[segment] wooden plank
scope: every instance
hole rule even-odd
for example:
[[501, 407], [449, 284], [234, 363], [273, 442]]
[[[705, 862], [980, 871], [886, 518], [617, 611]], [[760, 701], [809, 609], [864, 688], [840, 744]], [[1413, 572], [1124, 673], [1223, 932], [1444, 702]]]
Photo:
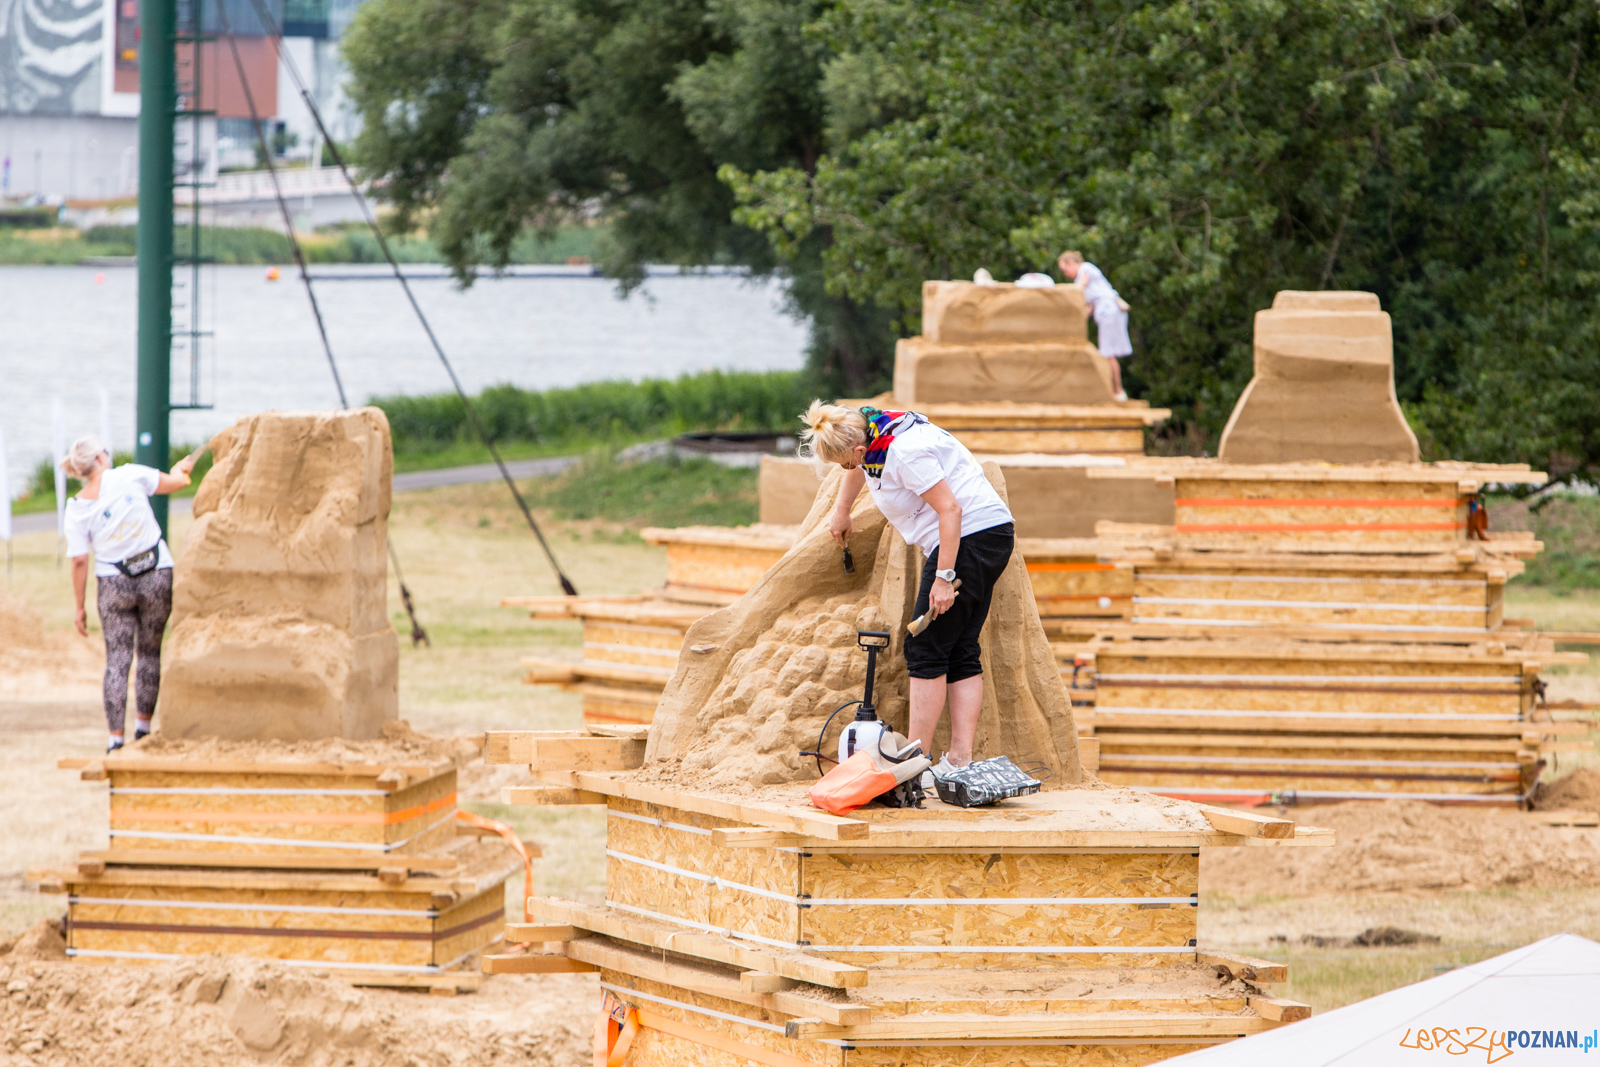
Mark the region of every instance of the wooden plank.
[[1232, 953], [1197, 950], [1196, 955], [1197, 962], [1203, 965], [1216, 967], [1220, 974], [1225, 973], [1234, 979], [1269, 984], [1288, 982], [1288, 969], [1285, 965]]
[[734, 821], [745, 822], [828, 840], [865, 840], [871, 831], [869, 824], [860, 820], [795, 809], [777, 809], [756, 804], [731, 802], [691, 792], [617, 779], [601, 773], [577, 772], [574, 777], [579, 788], [649, 803], [666, 805]]
[[505, 787], [502, 791], [502, 803], [514, 806], [562, 806], [605, 805], [606, 795], [586, 790], [546, 786], [530, 786], [526, 787]]
[[542, 974], [565, 973], [596, 973], [599, 968], [559, 954], [489, 954], [483, 956], [481, 963], [483, 972], [489, 974]]
[[485, 764], [500, 765], [525, 764], [529, 762], [530, 744], [534, 738], [576, 738], [586, 736], [584, 731], [570, 730], [566, 731], [490, 731], [486, 733], [483, 754]]
[[856, 1041], [971, 1041], [1082, 1038], [1128, 1038], [1241, 1036], [1273, 1028], [1277, 1024], [1264, 1018], [1232, 1015], [1214, 1016], [1126, 1012], [1110, 1013], [1020, 1013], [1004, 1015], [966, 1012], [958, 1013], [927, 1013], [880, 1017], [867, 1025], [839, 1026], [817, 1019], [793, 1020], [786, 1024], [785, 1035], [792, 1038], [837, 1039]]
[[718, 847], [752, 847], [761, 848], [784, 847], [797, 847], [804, 839], [802, 835], [786, 831], [761, 828], [716, 828], [712, 830], [712, 843]]
[[749, 970], [741, 973], [739, 979], [741, 989], [749, 993], [772, 993], [788, 991], [797, 987], [800, 983], [793, 979], [768, 971]]
[[1554, 826], [1589, 827], [1600, 826], [1600, 812], [1569, 810], [1529, 811], [1525, 816], [1528, 821], [1539, 825]]
[[1244, 812], [1199, 805], [1202, 813], [1213, 826], [1220, 831], [1238, 834], [1242, 836], [1275, 839], [1293, 838], [1295, 834], [1295, 825], [1293, 821], [1262, 815], [1252, 812]]
[[[106, 756], [97, 761], [109, 772], [138, 772], [187, 774], [328, 776], [376, 778], [392, 770], [403, 772], [414, 784], [454, 770], [456, 765], [451, 759], [427, 763], [393, 763], [371, 764], [328, 762], [263, 761], [194, 759], [183, 757]], [[57, 765], [65, 767], [68, 761], [63, 760]]]
[[588, 724], [587, 729], [592, 734], [601, 736], [627, 738], [642, 741], [647, 741], [650, 728], [649, 724]]
[[1079, 757], [1083, 770], [1087, 773], [1093, 774], [1098, 772], [1101, 761], [1101, 739], [1097, 737], [1084, 736], [1078, 738]]
[[527, 762], [532, 770], [556, 769], [563, 770], [606, 771], [633, 770], [643, 765], [646, 742], [642, 739], [611, 737], [585, 737], [565, 739], [537, 739], [530, 742], [530, 757]]
[[143, 866], [166, 867], [195, 862], [198, 855], [206, 867], [257, 868], [293, 870], [375, 870], [380, 866], [403, 866], [413, 871], [437, 874], [453, 874], [459, 870], [459, 860], [446, 856], [404, 855], [343, 855], [207, 851], [197, 853], [174, 849], [147, 849], [114, 848], [83, 854], [114, 866]]
[[1248, 1006], [1264, 1019], [1286, 1023], [1302, 1020], [1310, 1017], [1312, 1011], [1309, 1005], [1282, 998], [1257, 994], [1253, 994], [1248, 997]]
[[569, 924], [619, 939], [737, 967], [772, 972], [791, 979], [836, 988], [859, 988], [867, 985], [867, 969], [812, 956], [776, 950], [715, 935], [698, 933], [672, 924], [638, 917], [600, 905], [585, 905], [553, 898], [537, 897], [528, 898], [529, 911], [547, 922]]
[[508, 942], [525, 943], [539, 943], [564, 942], [592, 936], [590, 931], [568, 924], [505, 923], [505, 938]]

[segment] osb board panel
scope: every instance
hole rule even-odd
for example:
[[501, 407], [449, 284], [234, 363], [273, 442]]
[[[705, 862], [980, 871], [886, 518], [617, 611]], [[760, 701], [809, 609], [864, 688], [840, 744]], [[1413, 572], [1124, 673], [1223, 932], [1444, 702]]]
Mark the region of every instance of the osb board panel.
[[[780, 1026], [789, 1018], [757, 1007], [702, 994], [602, 968], [601, 982], [676, 1002], [671, 1004], [631, 997], [625, 992], [615, 994], [627, 1004], [743, 1043], [790, 1056], [823, 1067], [843, 1067], [843, 1051], [836, 1046], [810, 1040], [785, 1038], [783, 1034], [678, 1007], [677, 1003]], [[752, 1061], [693, 1042], [645, 1028], [639, 1033], [628, 1056], [629, 1067], [749, 1067]]]
[[668, 547], [668, 580], [670, 584], [692, 586], [741, 593], [751, 588], [784, 553], [779, 549], [740, 549], [671, 543]]
[[1117, 1045], [1019, 1045], [997, 1046], [893, 1046], [850, 1049], [845, 1053], [844, 1067], [1014, 1067], [1143, 1067], [1207, 1046], [1187, 1043], [1163, 1044], [1152, 1043]]
[[972, 452], [1005, 454], [1032, 452], [1048, 453], [1142, 454], [1144, 448], [1143, 427], [1104, 430], [1082, 429], [1033, 429], [1027, 430], [971, 429], [948, 427], [949, 431]]
[[1504, 695], [1451, 693], [1446, 686], [1413, 687], [1417, 692], [1400, 692], [1397, 686], [1386, 687], [1367, 685], [1339, 690], [1332, 688], [1293, 688], [1263, 684], [1258, 689], [1242, 683], [1236, 688], [1145, 687], [1103, 682], [1096, 689], [1096, 706], [1106, 710], [1123, 707], [1229, 711], [1339, 712], [1344, 714], [1390, 717], [1421, 716], [1517, 716], [1522, 705], [1518, 690], [1508, 688]]
[[1100, 596], [1127, 597], [1134, 593], [1132, 576], [1125, 570], [1079, 570], [1053, 569], [1048, 564], [1036, 565], [1030, 560], [1028, 575], [1035, 597], [1072, 596], [1096, 597]]
[[[1322, 577], [1282, 574], [1255, 576], [1202, 576], [1164, 577], [1160, 574], [1137, 573], [1133, 582], [1135, 595], [1203, 599], [1357, 603], [1365, 607], [1385, 604], [1451, 606], [1486, 608], [1490, 586], [1481, 575], [1475, 582], [1462, 579], [1397, 579], [1392, 576], [1339, 575]], [[1334, 577], [1351, 580], [1327, 580]], [[1267, 578], [1293, 580], [1261, 580]]]
[[1391, 500], [1422, 500], [1455, 502], [1459, 500], [1457, 487], [1454, 483], [1398, 481], [1367, 481], [1355, 483], [1342, 481], [1211, 479], [1189, 475], [1179, 470], [1174, 472], [1178, 497], [1188, 499], [1268, 500], [1272, 499]]
[[[897, 948], [926, 948], [932, 946], [1018, 948], [1051, 946], [1118, 949], [1132, 946], [1166, 948], [1185, 946], [1196, 936], [1197, 907], [1187, 905], [1008, 905], [998, 902], [994, 905], [896, 905], [810, 908], [802, 914], [803, 939], [827, 952], [829, 946], [883, 946], [891, 953]], [[931, 961], [924, 965], [948, 968], [970, 968], [975, 958], [986, 958], [992, 954], [916, 952]], [[829, 953], [842, 960], [879, 953]], [[993, 953], [996, 958], [1013, 958], [1013, 954]]]
[[[583, 714], [585, 722], [623, 724], [649, 724], [653, 719], [655, 703], [633, 702], [623, 703], [607, 698], [594, 696], [586, 693], [584, 697]], [[659, 694], [654, 695], [659, 700]]]
[[[189, 771], [118, 770], [108, 771], [109, 782], [115, 789], [120, 787], [283, 789], [379, 789], [375, 774], [357, 775], [322, 775], [222, 773], [203, 770]], [[455, 769], [449, 769], [428, 779], [412, 783], [412, 788], [447, 778], [454, 785]]]
[[[467, 953], [484, 947], [496, 941], [504, 931], [505, 895], [504, 883], [498, 883], [444, 911], [433, 920], [433, 930], [436, 934], [432, 963], [446, 965]], [[475, 923], [471, 928], [449, 936], [436, 936], [456, 928]]]
[[666, 649], [626, 646], [602, 646], [585, 642], [583, 650], [585, 661], [605, 664], [616, 663], [674, 670], [678, 659], [678, 648]]
[[953, 998], [899, 1000], [873, 1005], [874, 1016], [896, 1016], [934, 1012], [962, 1013], [967, 1012], [1000, 1015], [1039, 1013], [1100, 1013], [1118, 1011], [1170, 1014], [1182, 1013], [1203, 1014], [1231, 1013], [1245, 1010], [1248, 1000], [1243, 994], [1208, 997], [1127, 997], [1093, 996], [1058, 998], [999, 997], [965, 1000]]
[[[201, 821], [161, 823], [136, 822], [113, 817], [110, 823], [112, 831], [207, 834], [225, 839], [216, 841], [176, 840], [123, 837], [124, 842], [137, 841], [140, 848], [169, 849], [178, 852], [235, 851], [242, 847], [264, 854], [300, 854], [327, 851], [348, 856], [350, 849], [320, 847], [321, 843], [389, 844], [389, 838], [404, 838], [405, 834], [414, 835], [404, 844], [389, 850], [388, 855], [408, 855], [419, 854], [443, 846], [456, 836], [449, 809], [442, 809], [424, 817], [387, 827], [298, 826], [260, 823], [240, 824]], [[233, 839], [267, 837], [293, 840], [298, 844], [266, 844], [252, 841], [242, 846]]]
[[1269, 681], [1274, 675], [1339, 677], [1436, 675], [1444, 681], [1466, 680], [1472, 684], [1520, 676], [1521, 668], [1518, 662], [1480, 662], [1456, 658], [1433, 660], [1421, 655], [1414, 659], [1394, 661], [1358, 658], [1275, 659], [1268, 655], [1245, 657], [1225, 654], [1232, 649], [1222, 649], [1214, 656], [1163, 656], [1152, 651], [1143, 655], [1108, 644], [1097, 650], [1097, 663], [1100, 674], [1130, 673], [1185, 676], [1209, 674], [1230, 675], [1258, 675]]
[[1115, 784], [1148, 787], [1162, 793], [1183, 788], [1234, 788], [1247, 792], [1303, 791], [1485, 795], [1519, 795], [1522, 790], [1520, 770], [1497, 776], [1474, 776], [1460, 772], [1431, 774], [1411, 768], [1398, 769], [1387, 774], [1377, 769], [1367, 772], [1325, 776], [1297, 770], [1258, 771], [1246, 774], [1231, 774], [1224, 770], [1200, 773], [1156, 767], [1122, 767], [1103, 763], [1097, 773], [1102, 780]]
[[217, 953], [267, 959], [324, 961], [330, 963], [370, 963], [400, 966], [428, 966], [432, 961], [432, 941], [363, 940], [316, 937], [253, 936], [240, 934], [84, 931], [72, 930], [71, 947], [82, 950], [200, 955]]
[[835, 853], [805, 857], [802, 867], [802, 891], [813, 898], [928, 898], [932, 903], [942, 898], [1110, 897], [1185, 896], [1198, 890], [1199, 858], [1190, 854], [966, 854], [917, 856]]
[[[607, 860], [607, 901], [784, 941], [795, 941], [798, 936], [798, 904], [655, 869], [609, 856]], [[798, 894], [800, 857], [795, 853], [769, 849], [714, 849], [709, 835], [653, 825], [611, 815], [607, 822], [607, 849], [687, 871], [790, 896]], [[608, 801], [611, 810], [646, 816], [706, 830], [740, 824], [667, 807], [614, 798]]]
[[1443, 627], [1453, 634], [1469, 629], [1476, 632], [1487, 632], [1489, 622], [1487, 610], [1480, 609], [1471, 613], [1422, 610], [1366, 605], [1357, 608], [1316, 605], [1281, 604], [1270, 606], [1258, 604], [1238, 604], [1225, 601], [1197, 604], [1158, 604], [1145, 600], [1134, 603], [1132, 612], [1136, 620], [1157, 619], [1184, 619], [1200, 621], [1244, 622], [1290, 625], [1397, 626], [1423, 628]]
[[874, 970], [920, 971], [927, 972], [957, 969], [992, 971], [1044, 971], [1143, 968], [1152, 969], [1193, 965], [1194, 955], [1181, 953], [1016, 953], [833, 952], [821, 951], [820, 955], [836, 961]]
[[585, 619], [583, 638], [585, 643], [621, 644], [677, 651], [687, 630], [687, 626], [676, 626], [672, 627]]

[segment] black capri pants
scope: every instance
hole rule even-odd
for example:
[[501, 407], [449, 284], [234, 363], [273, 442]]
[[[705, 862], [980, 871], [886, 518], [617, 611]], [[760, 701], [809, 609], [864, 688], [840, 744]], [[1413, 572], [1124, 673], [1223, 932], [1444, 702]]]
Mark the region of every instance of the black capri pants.
[[[910, 675], [916, 678], [945, 678], [949, 684], [982, 674], [980, 636], [989, 611], [994, 586], [1011, 560], [1014, 543], [1014, 523], [1007, 523], [961, 537], [954, 568], [961, 585], [951, 609], [934, 620], [921, 634], [906, 638], [905, 653]], [[913, 618], [926, 613], [938, 563], [937, 551], [925, 562]]]

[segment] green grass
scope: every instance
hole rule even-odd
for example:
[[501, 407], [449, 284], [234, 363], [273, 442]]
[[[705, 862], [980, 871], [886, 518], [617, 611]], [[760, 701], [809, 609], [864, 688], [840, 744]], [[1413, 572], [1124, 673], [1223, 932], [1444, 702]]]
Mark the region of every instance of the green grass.
[[[72, 265], [87, 257], [132, 256], [136, 251], [135, 227], [102, 225], [83, 231], [62, 227], [30, 232], [0, 228], [0, 265]], [[277, 230], [254, 227], [205, 227], [200, 238], [200, 251], [222, 265], [281, 264], [293, 259], [289, 240]], [[545, 237], [529, 230], [514, 241], [510, 260], [514, 264], [561, 264], [576, 256], [594, 260], [605, 237], [605, 226], [566, 226]], [[307, 260], [314, 264], [385, 262], [378, 242], [364, 223], [328, 226], [298, 237]], [[443, 258], [431, 240], [422, 234], [388, 235], [388, 243], [396, 259], [403, 263], [439, 263]], [[188, 230], [180, 225], [175, 231], [175, 252], [185, 255], [189, 241]]]
[[533, 480], [528, 483], [529, 505], [549, 509], [562, 520], [596, 520], [642, 526], [741, 525], [755, 522], [758, 514], [757, 471], [753, 468], [726, 468], [705, 460], [619, 463], [609, 451], [591, 453], [577, 466], [559, 477]]
[[[22, 496], [12, 503], [12, 512], [19, 515], [54, 511], [56, 506], [54, 487], [54, 470], [49, 460], [41, 460], [34, 470]], [[211, 453], [207, 451], [197, 460], [190, 486], [170, 495], [184, 497], [195, 495], [202, 477], [211, 469], [213, 461]], [[170, 447], [168, 468], [201, 446], [192, 444], [181, 444]], [[82, 483], [79, 479], [68, 477], [66, 481], [66, 494], [69, 498], [81, 489]], [[133, 461], [133, 453], [115, 451], [112, 464], [119, 465]]]

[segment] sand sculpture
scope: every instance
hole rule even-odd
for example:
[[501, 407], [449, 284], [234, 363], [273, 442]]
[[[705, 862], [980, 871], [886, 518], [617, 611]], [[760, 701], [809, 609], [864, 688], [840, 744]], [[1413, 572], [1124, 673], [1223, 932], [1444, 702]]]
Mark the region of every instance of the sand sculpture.
[[897, 343], [894, 384], [895, 402], [904, 405], [959, 402], [1025, 401], [1038, 404], [1111, 405], [1109, 370], [1087, 338], [1087, 309], [1077, 288], [1026, 289], [1007, 284], [986, 286], [956, 281], [925, 281], [923, 287], [923, 334]]
[[398, 643], [387, 614], [386, 529], [392, 482], [392, 454], [386, 417], [375, 407], [334, 413], [268, 413], [244, 418], [211, 441], [215, 464], [196, 495], [195, 520], [176, 566], [172, 636], [166, 646], [158, 723], [167, 737], [213, 736], [237, 740], [377, 737], [384, 722], [397, 716]]
[[759, 522], [765, 525], [798, 525], [806, 519], [822, 481], [813, 464], [802, 458], [791, 456], [762, 456], [758, 482]]
[[1346, 463], [1381, 461], [1418, 462], [1418, 443], [1406, 422], [1395, 393], [1390, 318], [1371, 292], [1278, 292], [1271, 309], [1256, 312], [1253, 378], [1238, 402], [1222, 435], [1218, 456], [1225, 461], [1244, 463], [1315, 461]]
[[[843, 473], [835, 470], [824, 483], [793, 547], [741, 600], [696, 622], [687, 632], [677, 670], [658, 704], [646, 757], [649, 762], [680, 760], [681, 774], [715, 788], [735, 789], [814, 779], [814, 768], [795, 754], [813, 745], [825, 714], [861, 694], [865, 657], [856, 646], [857, 629], [886, 629], [895, 635], [889, 653], [880, 660], [876, 694], [881, 716], [902, 732], [907, 724], [907, 678], [901, 651], [920, 576], [921, 552], [907, 545], [863, 492], [852, 508], [857, 528], [851, 540], [857, 573], [848, 576], [824, 523], [842, 485]], [[1023, 558], [1017, 554], [997, 585], [982, 639], [986, 684], [984, 711], [975, 749], [978, 759], [999, 754], [1046, 763], [1057, 787], [1081, 781], [1072, 713], [1034, 603]], [[984, 471], [1004, 496], [1004, 478], [991, 462]], [[946, 743], [947, 722], [934, 744]]]

